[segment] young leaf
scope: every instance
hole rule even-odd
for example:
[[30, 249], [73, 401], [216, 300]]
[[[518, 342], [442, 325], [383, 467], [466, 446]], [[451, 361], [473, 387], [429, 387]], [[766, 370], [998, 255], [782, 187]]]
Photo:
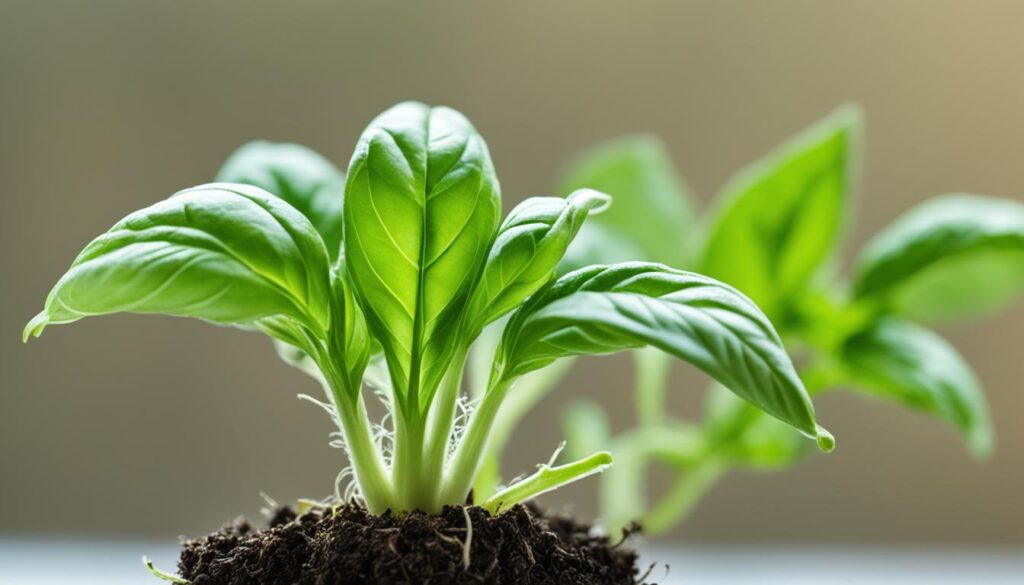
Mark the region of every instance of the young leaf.
[[243, 185], [213, 184], [190, 188], [152, 206], [127, 216], [83, 250], [48, 296], [44, 311], [35, 317], [25, 329], [25, 336], [38, 336], [47, 325], [73, 322], [83, 317], [120, 312], [153, 313], [195, 317], [222, 324], [258, 325], [260, 320], [278, 317], [290, 318], [322, 336], [329, 324], [329, 263], [323, 242], [308, 220], [288, 204], [258, 188]]
[[1015, 201], [971, 195], [949, 195], [931, 200], [909, 211], [872, 239], [865, 247], [857, 263], [857, 274], [854, 287], [856, 297], [881, 301], [894, 310], [920, 320], [950, 320], [968, 315], [992, 312], [1014, 300], [1024, 291], [1024, 204]]
[[344, 188], [344, 177], [339, 169], [317, 152], [298, 144], [252, 141], [237, 149], [228, 159], [218, 172], [216, 182], [249, 184], [258, 187], [285, 200], [308, 218], [320, 234], [333, 261], [340, 251], [342, 232], [342, 218], [341, 213]]
[[402, 400], [417, 404], [421, 387], [426, 394], [435, 389], [447, 364], [465, 300], [480, 271], [499, 221], [500, 206], [499, 187], [486, 145], [469, 121], [455, 110], [405, 102], [389, 109], [371, 122], [360, 139], [349, 167], [344, 213], [346, 262], [370, 328], [383, 346], [397, 391]]
[[896, 401], [908, 407], [928, 412], [954, 425], [962, 432], [971, 451], [979, 457], [991, 452], [994, 442], [986, 401], [973, 372], [956, 350], [939, 336], [924, 328], [893, 318], [886, 318], [853, 338], [847, 343], [842, 357], [847, 365], [848, 374], [857, 385], [873, 393]]
[[[685, 264], [685, 245], [694, 221], [692, 198], [683, 180], [676, 171], [668, 151], [659, 139], [650, 135], [636, 135], [615, 139], [601, 144], [586, 152], [570, 165], [561, 184], [561, 192], [567, 193], [584, 188], [596, 189], [611, 195], [616, 204], [607, 211], [587, 224], [582, 230], [587, 233], [593, 227], [603, 228], [627, 239], [639, 249], [641, 256], [631, 256], [629, 260], [647, 260], [678, 266]], [[604, 256], [598, 262], [617, 262], [620, 258]], [[603, 248], [613, 256], [617, 251], [610, 245]]]
[[507, 380], [544, 366], [561, 357], [590, 354], [604, 354], [650, 345], [690, 362], [745, 399], [818, 440], [823, 449], [832, 449], [832, 437], [815, 423], [812, 404], [776, 332], [761, 311], [740, 292], [713, 279], [655, 264], [629, 263], [611, 266], [596, 266], [570, 273], [536, 294], [509, 321], [499, 351], [498, 375]]
[[801, 290], [835, 249], [841, 226], [853, 165], [853, 157], [860, 121], [859, 111], [846, 105], [785, 144], [777, 151], [739, 173], [718, 196], [717, 210], [710, 218], [703, 239], [703, 248], [699, 264], [701, 272], [735, 286], [753, 299], [772, 318], [778, 317], [786, 300]]
[[511, 211], [499, 229], [497, 237], [492, 246], [479, 281], [470, 298], [467, 310], [467, 333], [473, 339], [486, 325], [515, 308], [554, 276], [555, 269], [570, 243], [590, 213], [596, 213], [608, 206], [610, 200], [606, 195], [589, 189], [574, 192], [568, 198], [534, 197], [522, 202]]

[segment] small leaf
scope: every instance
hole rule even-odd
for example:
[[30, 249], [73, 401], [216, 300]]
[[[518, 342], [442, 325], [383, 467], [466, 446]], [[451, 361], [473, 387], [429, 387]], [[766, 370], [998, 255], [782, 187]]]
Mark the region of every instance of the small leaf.
[[567, 198], [543, 197], [528, 198], [511, 211], [499, 229], [478, 283], [471, 296], [467, 310], [468, 336], [474, 338], [486, 325], [520, 305], [525, 299], [553, 278], [555, 269], [570, 243], [590, 213], [598, 212], [609, 204], [609, 198], [601, 193], [586, 189], [575, 192]]
[[308, 220], [288, 204], [258, 188], [243, 185], [213, 184], [188, 189], [127, 217], [89, 244], [49, 294], [44, 310], [26, 327], [25, 334], [38, 336], [46, 325], [72, 322], [90, 316], [121, 312], [152, 313], [194, 317], [218, 323], [258, 326], [260, 321], [281, 317], [292, 319], [322, 336], [330, 320], [328, 255], [321, 239]]
[[750, 300], [731, 287], [703, 276], [649, 263], [629, 263], [611, 266], [595, 266], [568, 274], [533, 296], [509, 321], [499, 351], [499, 373], [508, 380], [567, 356], [609, 353], [651, 345], [691, 363], [745, 399], [816, 439], [824, 449], [831, 449], [831, 436], [815, 424], [813, 406], [780, 340], [766, 317]]
[[973, 372], [956, 350], [942, 338], [927, 329], [893, 318], [886, 318], [849, 340], [842, 356], [847, 366], [849, 376], [857, 386], [877, 395], [893, 400], [908, 407], [932, 414], [956, 426], [964, 435], [970, 449], [975, 455], [982, 456], [989, 454], [993, 448], [994, 440], [985, 397]]
[[[588, 150], [569, 166], [561, 185], [561, 192], [568, 193], [578, 189], [591, 188], [611, 195], [615, 203], [607, 212], [589, 222], [583, 229], [584, 234], [594, 228], [615, 234], [633, 244], [642, 253], [627, 260], [645, 260], [680, 266], [686, 262], [685, 246], [694, 222], [692, 197], [683, 180], [676, 171], [670, 155], [662, 142], [652, 135], [634, 135], [611, 140]], [[616, 248], [610, 244], [601, 248], [611, 256], [601, 256], [596, 262], [606, 263], [619, 261]]]
[[865, 247], [856, 265], [855, 297], [880, 301], [891, 309], [916, 319], [927, 321], [948, 321], [967, 316], [993, 312], [1015, 300], [1024, 292], [1024, 204], [1015, 201], [971, 195], [947, 195], [929, 201], [909, 211], [872, 239]]
[[249, 184], [258, 187], [285, 200], [308, 218], [320, 234], [333, 261], [340, 252], [342, 232], [342, 206], [345, 179], [340, 170], [320, 154], [302, 145], [261, 141], [253, 141], [242, 146], [233, 153], [218, 172], [216, 182]]
[[784, 144], [780, 149], [736, 175], [717, 198], [717, 210], [710, 217], [703, 239], [703, 249], [699, 263], [701, 272], [735, 286], [753, 299], [771, 318], [778, 318], [788, 298], [801, 291], [836, 248], [854, 166], [853, 160], [860, 123], [860, 114], [854, 107], [844, 106], [822, 121]]
[[399, 400], [417, 406], [403, 409], [407, 416], [417, 416], [422, 391], [423, 404], [428, 403], [450, 359], [464, 305], [484, 263], [499, 221], [500, 203], [499, 188], [486, 144], [467, 119], [452, 109], [405, 102], [390, 109], [372, 121], [360, 139], [349, 167], [344, 212], [344, 244], [347, 267], [372, 334], [381, 342]]

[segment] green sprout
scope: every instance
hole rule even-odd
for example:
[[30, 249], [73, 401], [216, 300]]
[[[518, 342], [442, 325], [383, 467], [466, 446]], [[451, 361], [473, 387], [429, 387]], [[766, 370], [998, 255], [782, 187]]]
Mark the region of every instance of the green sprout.
[[[730, 180], [699, 222], [691, 196], [662, 142], [651, 136], [632, 136], [610, 141], [586, 152], [569, 167], [561, 186], [568, 191], [584, 185], [610, 193], [617, 205], [587, 223], [568, 252], [563, 269], [588, 263], [638, 258], [693, 269], [737, 287], [764, 309], [797, 361], [804, 384], [812, 395], [844, 388], [935, 416], [960, 430], [970, 451], [980, 458], [992, 451], [994, 439], [985, 398], [974, 373], [954, 347], [924, 326], [992, 313], [1007, 306], [1024, 292], [1024, 206], [1020, 202], [976, 195], [948, 195], [932, 199], [910, 210], [868, 242], [858, 255], [849, 279], [837, 278], [839, 243], [848, 228], [861, 130], [861, 114], [855, 106], [844, 106]], [[714, 384], [707, 394], [703, 414], [684, 421], [664, 413], [670, 365], [663, 355], [646, 349], [634, 352], [637, 425], [613, 437], [602, 409], [587, 401], [570, 408], [564, 423], [570, 457], [595, 447], [610, 451], [618, 463], [602, 477], [602, 518], [611, 531], [638, 519], [648, 534], [664, 532], [682, 520], [722, 475], [734, 469], [782, 469], [793, 465], [809, 452], [796, 434]], [[569, 363], [539, 371], [523, 382], [531, 391], [503, 423], [510, 433], [522, 416], [570, 371]], [[672, 470], [676, 478], [659, 500], [649, 504], [645, 487], [646, 471], [652, 463]], [[478, 482], [486, 486], [498, 482], [501, 445], [494, 445]]]
[[[326, 401], [317, 400], [339, 428], [333, 444], [346, 448], [357, 492], [371, 513], [439, 510], [466, 502], [495, 435], [508, 433], [506, 403], [530, 391], [528, 378], [571, 356], [611, 353], [650, 346], [694, 365], [742, 399], [831, 449], [832, 437], [816, 423], [810, 398], [770, 321], [746, 296], [714, 279], [652, 263], [632, 262], [586, 266], [558, 277], [556, 268], [587, 216], [609, 206], [607, 195], [580, 188], [566, 197], [532, 197], [518, 204], [501, 223], [499, 186], [486, 144], [468, 120], [453, 109], [403, 102], [375, 118], [361, 135], [345, 176], [320, 155], [298, 145], [257, 142], [242, 147], [224, 166], [215, 183], [187, 189], [121, 220], [85, 248], [49, 294], [43, 311], [26, 326], [24, 337], [40, 335], [46, 326], [117, 312], [168, 314], [260, 331], [273, 338], [282, 357], [323, 383]], [[545, 465], [525, 480], [472, 494], [492, 513], [602, 470], [612, 461], [601, 449], [564, 466]], [[470, 348], [478, 338], [488, 347], [487, 371], [473, 404], [460, 399]], [[383, 400], [390, 423], [372, 424], [364, 404], [367, 386]], [[481, 332], [501, 329], [495, 343]]]

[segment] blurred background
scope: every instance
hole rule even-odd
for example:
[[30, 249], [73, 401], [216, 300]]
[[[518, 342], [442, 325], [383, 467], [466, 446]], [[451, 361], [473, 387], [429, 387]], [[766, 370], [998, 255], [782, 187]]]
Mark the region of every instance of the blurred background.
[[[1022, 72], [1024, 5], [1014, 2], [525, 2], [509, 3], [37, 2], [2, 0], [0, 12], [0, 536], [111, 535], [166, 538], [207, 533], [237, 514], [257, 515], [262, 490], [282, 502], [326, 495], [343, 461], [327, 444], [328, 419], [294, 394], [317, 391], [314, 382], [279, 361], [265, 337], [182, 319], [119, 315], [51, 329], [40, 341], [22, 346], [19, 333], [80, 248], [125, 214], [210, 178], [233, 148], [255, 137], [305, 143], [344, 167], [359, 132], [375, 114], [399, 100], [412, 99], [454, 106], [470, 117], [488, 141], [502, 181], [506, 209], [525, 196], [550, 193], [566, 160], [588, 144], [625, 133], [648, 131], [661, 135], [700, 201], [707, 201], [730, 174], [847, 100], [861, 102], [868, 118], [856, 225], [843, 257], [898, 214], [926, 197], [956, 190], [1024, 199], [1024, 78]], [[981, 464], [971, 459], [953, 430], [938, 422], [858, 397], [835, 393], [817, 401], [820, 418], [840, 440], [835, 454], [814, 456], [788, 473], [730, 475], [673, 536], [694, 541], [793, 541], [1024, 544], [1023, 392], [1024, 305], [997, 318], [944, 331], [975, 367], [988, 392], [1000, 443], [995, 457]], [[547, 458], [560, 439], [560, 409], [574, 397], [595, 396], [624, 428], [632, 422], [631, 365], [624, 357], [586, 360], [516, 435], [506, 470], [518, 473]], [[672, 410], [680, 415], [698, 408], [705, 381], [682, 365], [674, 374]], [[586, 481], [546, 498], [546, 504], [595, 514], [597, 481]]]

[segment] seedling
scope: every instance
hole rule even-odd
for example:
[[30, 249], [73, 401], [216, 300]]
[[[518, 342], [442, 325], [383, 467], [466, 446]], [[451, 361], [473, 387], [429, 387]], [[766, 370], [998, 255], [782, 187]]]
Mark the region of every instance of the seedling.
[[[587, 266], [556, 278], [556, 267], [587, 216], [609, 205], [607, 195], [581, 188], [564, 198], [532, 197], [519, 204], [502, 221], [498, 181], [484, 141], [465, 117], [448, 108], [403, 102], [375, 118], [361, 136], [345, 176], [322, 157], [300, 146], [256, 143], [245, 146], [228, 161], [215, 183], [187, 189], [129, 216], [86, 246], [48, 296], [44, 310], [26, 326], [25, 337], [40, 335], [47, 326], [116, 312], [153, 313], [190, 317], [262, 332], [274, 339], [283, 358], [320, 380], [326, 392], [322, 405], [339, 429], [334, 443], [347, 449], [357, 492], [371, 513], [438, 510], [466, 502], [507, 398], [520, 392], [517, 381], [564, 358], [651, 346], [698, 367], [736, 395], [831, 449], [833, 438], [816, 423], [810, 399], [768, 318], [747, 297], [717, 280], [653, 263], [634, 262]], [[493, 513], [608, 467], [612, 457], [601, 450], [562, 466], [542, 466], [537, 474], [503, 489], [473, 494]], [[503, 320], [478, 402], [460, 407], [461, 385], [470, 347], [486, 326]], [[385, 424], [373, 425], [365, 407], [364, 385], [375, 389], [389, 411]]]
[[[567, 191], [584, 184], [613, 195], [617, 205], [585, 226], [569, 252], [566, 265], [636, 257], [694, 269], [737, 287], [763, 308], [800, 364], [799, 373], [811, 394], [843, 389], [887, 400], [947, 421], [961, 432], [971, 452], [982, 458], [992, 450], [994, 441], [985, 399], [974, 373], [956, 349], [923, 325], [991, 313], [1017, 299], [1024, 290], [1024, 205], [1014, 201], [974, 195], [946, 195], [916, 206], [869, 241], [857, 256], [849, 279], [838, 279], [836, 255], [843, 232], [848, 229], [860, 131], [860, 113], [854, 106], [845, 106], [731, 179], [699, 223], [686, 184], [676, 172], [665, 147], [653, 136], [633, 136], [608, 142], [587, 152], [570, 166], [562, 185]], [[637, 427], [612, 437], [602, 410], [592, 403], [579, 404], [567, 414], [565, 424], [570, 456], [582, 449], [608, 448], [619, 463], [602, 478], [602, 512], [606, 525], [613, 529], [638, 518], [647, 533], [657, 534], [678, 524], [723, 474], [733, 469], [785, 469], [809, 453], [791, 431], [715, 386], [708, 392], [703, 415], [680, 421], [664, 413], [669, 364], [658, 352], [635, 351]], [[540, 370], [522, 383], [532, 391], [517, 404], [507, 404], [507, 430], [570, 370], [565, 361], [557, 369]], [[656, 503], [646, 503], [645, 472], [653, 462], [673, 470], [678, 478]], [[495, 444], [479, 481], [486, 486], [497, 482], [501, 445]]]

